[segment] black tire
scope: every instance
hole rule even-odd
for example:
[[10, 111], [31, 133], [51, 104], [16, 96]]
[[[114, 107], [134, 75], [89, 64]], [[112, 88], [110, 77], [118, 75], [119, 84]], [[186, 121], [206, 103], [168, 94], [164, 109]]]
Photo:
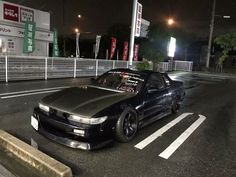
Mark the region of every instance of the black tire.
[[180, 108], [180, 106], [176, 99], [174, 99], [172, 100], [171, 109], [172, 113], [174, 113], [174, 114], [178, 112]]
[[134, 138], [137, 132], [138, 126], [138, 121], [136, 112], [131, 108], [129, 108], [129, 107], [125, 109], [120, 116], [116, 124], [115, 130], [115, 134], [117, 141], [125, 143], [126, 142], [128, 142]]

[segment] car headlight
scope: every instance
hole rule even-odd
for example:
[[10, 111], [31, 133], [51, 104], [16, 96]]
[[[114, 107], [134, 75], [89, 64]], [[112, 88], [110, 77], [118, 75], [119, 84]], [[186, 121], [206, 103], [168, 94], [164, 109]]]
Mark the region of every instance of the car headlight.
[[39, 104], [39, 108], [44, 111], [47, 112], [49, 112], [49, 107], [40, 103]]
[[100, 124], [104, 122], [108, 117], [106, 116], [95, 118], [84, 117], [76, 115], [70, 115], [68, 118], [69, 120], [74, 121], [80, 123], [88, 124], [93, 125]]

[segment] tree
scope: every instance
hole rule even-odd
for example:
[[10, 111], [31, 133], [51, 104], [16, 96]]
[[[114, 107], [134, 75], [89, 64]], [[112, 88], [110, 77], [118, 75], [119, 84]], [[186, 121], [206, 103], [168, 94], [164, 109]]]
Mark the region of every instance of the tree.
[[148, 30], [148, 37], [149, 38], [140, 40], [140, 54], [142, 57], [143, 58], [150, 60], [155, 64], [155, 63], [163, 61], [166, 56], [167, 58], [167, 46], [169, 38], [171, 35], [170, 31], [162, 25], [158, 24], [153, 24], [155, 25], [151, 25]]
[[228, 57], [229, 52], [235, 50], [236, 50], [236, 33], [230, 33], [222, 35], [221, 35], [215, 38], [214, 42], [218, 45], [223, 49], [222, 52], [221, 56], [218, 58], [217, 67], [216, 65], [216, 70], [222, 72], [223, 68], [223, 63]]
[[158, 48], [159, 47], [154, 45], [156, 44], [148, 40], [144, 40], [140, 41], [140, 56], [143, 56], [141, 57], [149, 60], [155, 63], [163, 61], [166, 56], [166, 55], [162, 50]]
[[153, 61], [154, 62], [158, 62], [163, 61], [166, 57], [167, 59], [167, 46], [171, 36], [175, 37], [177, 41], [178, 51], [176, 52], [176, 56], [182, 58], [186, 55], [186, 50], [195, 37], [192, 34], [188, 33], [177, 27], [172, 27], [168, 26], [165, 24], [154, 24], [149, 27], [148, 38], [148, 39], [141, 42], [141, 44], [140, 51], [143, 57]]

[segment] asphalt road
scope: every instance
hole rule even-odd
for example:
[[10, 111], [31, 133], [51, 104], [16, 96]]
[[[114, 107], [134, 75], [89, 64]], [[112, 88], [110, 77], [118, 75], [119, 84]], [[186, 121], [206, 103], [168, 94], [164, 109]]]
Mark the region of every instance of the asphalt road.
[[[4, 129], [27, 143], [32, 144], [40, 150], [71, 167], [73, 172], [74, 176], [93, 177], [173, 177], [190, 177], [188, 176], [200, 177], [204, 176], [211, 177], [231, 177], [236, 176], [236, 79], [228, 78], [220, 78], [208, 76], [195, 75], [186, 73], [188, 74], [179, 74], [175, 79], [185, 81], [186, 96], [180, 112], [176, 115], [172, 115], [164, 118], [140, 130], [134, 140], [129, 143], [123, 144], [115, 142], [110, 146], [103, 149], [89, 152], [81, 150], [72, 149], [53, 142], [45, 138], [34, 131], [30, 124], [30, 118], [33, 108], [41, 98], [53, 91], [65, 86], [80, 85], [80, 79], [55, 80], [49, 81], [32, 81], [8, 83], [0, 83], [0, 129]], [[150, 137], [155, 132], [151, 143], [145, 146], [143, 140]], [[170, 126], [165, 126], [173, 120], [176, 122]], [[160, 129], [166, 131], [159, 136]], [[137, 144], [141, 144], [143, 148], [137, 148]], [[182, 113], [193, 113], [187, 116]]]

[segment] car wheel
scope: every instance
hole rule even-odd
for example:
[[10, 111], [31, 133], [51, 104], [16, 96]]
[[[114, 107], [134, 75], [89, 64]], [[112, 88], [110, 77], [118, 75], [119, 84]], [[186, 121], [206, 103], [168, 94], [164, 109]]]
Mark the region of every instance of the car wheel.
[[174, 99], [172, 100], [171, 109], [172, 113], [177, 113], [179, 110], [180, 106], [177, 101], [178, 100]]
[[132, 108], [126, 108], [122, 113], [119, 118], [116, 124], [115, 131], [116, 139], [120, 142], [128, 142], [132, 139], [133, 139], [137, 132], [138, 126], [137, 114], [136, 113]]

